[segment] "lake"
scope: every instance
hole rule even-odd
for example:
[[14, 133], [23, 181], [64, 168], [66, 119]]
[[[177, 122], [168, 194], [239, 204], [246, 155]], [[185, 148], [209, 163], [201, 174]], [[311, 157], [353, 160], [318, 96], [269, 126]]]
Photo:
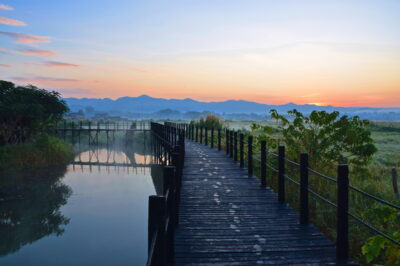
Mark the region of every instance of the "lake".
[[140, 145], [136, 143], [132, 145], [118, 144], [111, 146], [76, 146], [77, 154], [73, 163], [61, 167], [16, 173], [9, 173], [3, 176], [0, 207], [1, 212], [0, 265], [145, 265], [147, 258], [147, 235], [148, 197], [155, 194], [160, 187], [160, 167], [151, 165], [153, 160], [148, 143]]

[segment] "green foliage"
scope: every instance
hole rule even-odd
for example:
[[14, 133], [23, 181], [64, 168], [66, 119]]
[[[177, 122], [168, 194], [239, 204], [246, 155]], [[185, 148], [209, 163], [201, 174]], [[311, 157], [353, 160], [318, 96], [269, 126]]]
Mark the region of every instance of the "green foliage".
[[58, 92], [50, 92], [30, 85], [26, 86], [15, 86], [12, 82], [0, 81], [0, 145], [20, 143], [26, 141], [31, 136], [33, 132], [43, 130], [54, 125], [69, 110], [65, 102], [61, 100]]
[[0, 147], [0, 170], [9, 169], [27, 169], [41, 167], [46, 167], [61, 164], [73, 159], [73, 149], [69, 144], [55, 137], [50, 136], [46, 134], [40, 134], [33, 137], [29, 142], [7, 146]]
[[[400, 247], [391, 241], [387, 239], [380, 235], [376, 235], [369, 238], [362, 248], [362, 252], [365, 257], [367, 263], [370, 264], [375, 261], [385, 261], [385, 265], [400, 265]], [[373, 209], [373, 214], [383, 221], [388, 226], [396, 226], [398, 229], [398, 225], [400, 222], [400, 212], [388, 206], [384, 206], [382, 207]], [[393, 232], [390, 236], [397, 241], [400, 241], [400, 230], [398, 230]]]
[[288, 154], [291, 158], [296, 158], [300, 152], [305, 152], [309, 154], [310, 164], [314, 165], [317, 163], [323, 165], [341, 162], [340, 158], [344, 156], [346, 162], [358, 166], [363, 166], [367, 165], [373, 155], [377, 150], [371, 137], [371, 133], [366, 127], [370, 122], [366, 120], [361, 120], [357, 117], [340, 116], [338, 112], [313, 111], [309, 116], [306, 116], [296, 110], [289, 111], [288, 113], [293, 119], [290, 120], [284, 116], [279, 114], [276, 110], [270, 110], [271, 116], [279, 122], [278, 129], [282, 132], [283, 140], [287, 146]]
[[217, 129], [221, 129], [223, 126], [223, 122], [221, 118], [213, 114], [207, 113], [205, 118], [202, 116], [200, 116], [199, 122], [195, 123], [198, 126], [210, 129], [212, 128]]

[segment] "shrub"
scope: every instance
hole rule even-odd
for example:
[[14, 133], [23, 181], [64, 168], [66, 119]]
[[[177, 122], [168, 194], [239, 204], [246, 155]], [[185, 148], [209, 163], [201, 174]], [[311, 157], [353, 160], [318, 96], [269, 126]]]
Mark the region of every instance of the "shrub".
[[43, 167], [51, 166], [67, 162], [73, 158], [73, 150], [71, 145], [55, 137], [44, 134], [39, 134], [32, 138], [32, 140], [26, 143], [0, 147], [0, 169], [25, 169]]
[[199, 122], [195, 122], [196, 125], [210, 129], [212, 128], [217, 129], [221, 129], [223, 126], [223, 122], [221, 118], [216, 115], [208, 113], [207, 113], [205, 118], [202, 116], [200, 116]]

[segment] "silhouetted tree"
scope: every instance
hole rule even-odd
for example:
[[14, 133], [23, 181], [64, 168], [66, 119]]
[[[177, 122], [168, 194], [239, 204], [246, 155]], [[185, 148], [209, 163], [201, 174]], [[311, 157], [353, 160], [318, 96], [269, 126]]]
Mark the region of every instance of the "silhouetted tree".
[[41, 89], [31, 85], [23, 86], [16, 86], [11, 82], [0, 80], [0, 145], [13, 144], [23, 142], [35, 131], [43, 130], [53, 125], [62, 118], [65, 113], [70, 110], [64, 101], [60, 99], [60, 95], [58, 92]]

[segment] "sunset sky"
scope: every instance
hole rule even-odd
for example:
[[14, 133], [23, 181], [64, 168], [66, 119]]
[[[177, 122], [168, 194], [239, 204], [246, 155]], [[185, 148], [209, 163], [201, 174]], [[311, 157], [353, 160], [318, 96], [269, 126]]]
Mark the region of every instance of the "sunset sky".
[[190, 98], [206, 101], [217, 101], [229, 99], [242, 99], [271, 104], [284, 104], [290, 102], [342, 106], [400, 106], [400, 0], [331, 1], [207, 0], [158, 1], [108, 0], [55, 1], [51, 0], [0, 0], [0, 79], [9, 80], [19, 84], [33, 84], [39, 87], [60, 91], [64, 97], [80, 97], [113, 98], [146, 94], [154, 97], [173, 98]]

